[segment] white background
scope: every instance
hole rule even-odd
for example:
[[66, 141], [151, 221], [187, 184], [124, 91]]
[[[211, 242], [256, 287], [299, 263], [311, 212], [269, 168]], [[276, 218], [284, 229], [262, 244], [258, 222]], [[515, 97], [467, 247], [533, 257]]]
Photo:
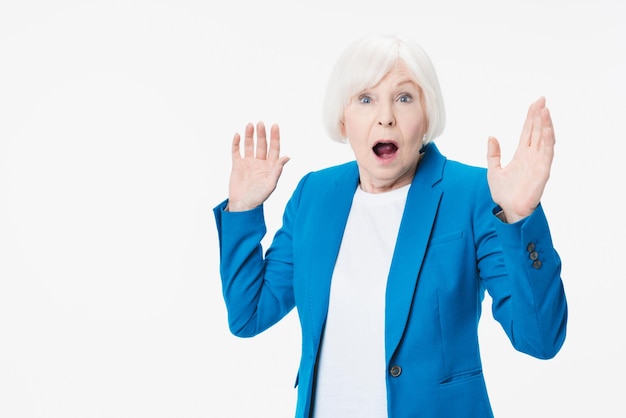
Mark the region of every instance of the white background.
[[284, 153], [291, 157], [275, 193], [265, 206], [270, 238], [280, 222], [283, 207], [298, 180], [306, 172], [351, 159], [350, 149], [327, 138], [321, 126], [321, 108], [326, 79], [338, 54], [353, 39], [368, 32], [403, 33], [415, 39], [428, 51], [438, 71], [448, 111], [448, 127], [436, 143], [448, 157], [484, 167], [487, 137], [494, 134], [501, 140], [506, 161], [514, 150], [528, 105], [545, 94], [556, 127], [557, 145], [553, 171], [543, 202], [561, 260], [570, 313], [567, 341], [555, 360], [540, 361], [514, 351], [486, 307], [480, 329], [486, 379], [496, 417], [625, 417], [624, 266], [626, 232], [624, 210], [624, 120], [626, 113], [626, 6], [619, 0], [335, 1], [331, 2], [162, 0], [158, 1], [0, 1], [0, 417], [293, 417], [296, 395], [293, 385], [298, 365], [300, 334], [295, 312], [267, 332], [252, 339], [240, 339], [229, 334], [219, 278], [217, 237], [211, 209], [227, 196], [231, 136], [249, 121], [281, 124]]

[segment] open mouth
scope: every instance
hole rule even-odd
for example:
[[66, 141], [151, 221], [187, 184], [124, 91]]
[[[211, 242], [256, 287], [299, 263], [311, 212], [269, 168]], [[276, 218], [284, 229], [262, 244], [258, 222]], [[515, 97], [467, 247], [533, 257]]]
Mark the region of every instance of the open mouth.
[[372, 149], [376, 156], [383, 159], [387, 159], [392, 158], [396, 153], [399, 147], [395, 143], [391, 142], [386, 142], [383, 141], [376, 143]]

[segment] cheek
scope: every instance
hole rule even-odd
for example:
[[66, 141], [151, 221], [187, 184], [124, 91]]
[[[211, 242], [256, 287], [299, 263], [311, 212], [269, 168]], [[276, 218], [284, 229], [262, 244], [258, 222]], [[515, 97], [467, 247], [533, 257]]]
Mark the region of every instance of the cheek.
[[341, 131], [343, 136], [353, 140], [359, 140], [363, 135], [366, 130], [364, 128], [365, 125], [363, 119], [359, 117], [349, 113], [344, 115], [341, 125]]
[[414, 121], [406, 123], [402, 128], [404, 135], [403, 135], [407, 141], [407, 146], [416, 145], [421, 146], [422, 141], [427, 129], [427, 125], [425, 119], [419, 119], [418, 121]]

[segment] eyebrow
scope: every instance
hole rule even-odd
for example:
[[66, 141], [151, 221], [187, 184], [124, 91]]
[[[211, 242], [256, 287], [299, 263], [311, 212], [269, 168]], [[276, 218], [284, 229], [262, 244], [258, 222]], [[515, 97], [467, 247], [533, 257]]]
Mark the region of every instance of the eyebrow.
[[421, 88], [418, 83], [411, 79], [407, 79], [403, 81], [402, 81], [397, 84], [397, 86], [401, 86], [406, 84], [410, 84], [416, 87], [421, 90]]
[[[422, 89], [420, 85], [414, 80], [410, 78], [408, 78], [404, 80], [395, 85], [395, 88], [401, 87], [407, 84], [409, 84], [413, 86], [421, 93]], [[369, 91], [376, 88], [376, 86], [372, 86], [361, 90], [355, 94], [355, 97], [359, 97], [358, 96], [368, 92]]]

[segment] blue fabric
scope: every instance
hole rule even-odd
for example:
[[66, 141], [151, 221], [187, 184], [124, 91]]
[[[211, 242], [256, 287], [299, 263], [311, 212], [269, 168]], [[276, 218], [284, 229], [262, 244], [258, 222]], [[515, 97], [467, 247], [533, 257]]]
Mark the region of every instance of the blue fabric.
[[[493, 317], [500, 323], [515, 349], [541, 359], [551, 358], [560, 350], [566, 335], [567, 305], [560, 274], [561, 261], [552, 244], [549, 228], [541, 204], [529, 217], [514, 224], [504, 224], [492, 213], [495, 205], [491, 198], [484, 169], [447, 160], [432, 143], [421, 160], [409, 191], [388, 279], [386, 296], [385, 339], [387, 375], [388, 416], [392, 418], [493, 417], [483, 376], [478, 341], [478, 326], [485, 289], [491, 296]], [[220, 245], [220, 270], [230, 329], [236, 336], [251, 337], [267, 329], [296, 307], [302, 330], [302, 350], [298, 381], [297, 417], [309, 417], [313, 405], [315, 368], [327, 312], [331, 277], [354, 193], [358, 184], [358, 169], [355, 161], [306, 175], [299, 183], [285, 209], [282, 224], [265, 255], [260, 243], [266, 232], [262, 206], [246, 212], [225, 212], [226, 201], [214, 209]], [[394, 365], [401, 368], [399, 376], [391, 372]]]

